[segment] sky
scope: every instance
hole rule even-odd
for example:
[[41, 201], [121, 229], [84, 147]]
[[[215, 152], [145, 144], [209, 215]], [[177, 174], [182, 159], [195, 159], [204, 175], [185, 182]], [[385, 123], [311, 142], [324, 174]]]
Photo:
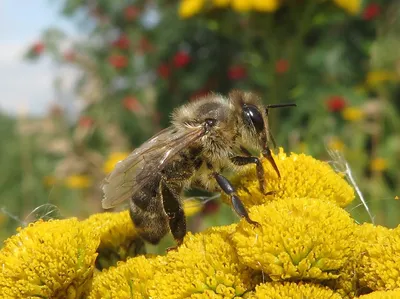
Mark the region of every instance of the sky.
[[56, 69], [49, 59], [41, 59], [37, 62], [24, 61], [23, 56], [29, 46], [39, 40], [42, 31], [46, 28], [56, 26], [62, 29], [72, 36], [76, 33], [73, 22], [61, 17], [58, 12], [60, 0], [0, 0], [0, 110], [9, 114], [16, 115], [20, 113], [27, 113], [33, 115], [42, 115], [46, 113], [50, 104], [55, 101], [53, 85], [54, 76], [60, 71]]

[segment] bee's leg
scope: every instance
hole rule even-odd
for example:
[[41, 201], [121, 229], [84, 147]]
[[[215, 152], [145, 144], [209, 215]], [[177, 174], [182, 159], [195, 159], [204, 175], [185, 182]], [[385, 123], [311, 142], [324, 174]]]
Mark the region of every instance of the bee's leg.
[[169, 221], [169, 226], [172, 234], [174, 238], [177, 243], [177, 247], [182, 244], [184, 237], [186, 234], [186, 221], [184, 211], [180, 201], [180, 195], [182, 188], [178, 186], [167, 185], [167, 183], [163, 181], [161, 188], [164, 210], [168, 217]]
[[229, 195], [231, 199], [232, 205], [235, 211], [240, 217], [244, 218], [250, 223], [255, 225], [259, 225], [258, 223], [250, 219], [250, 218], [246, 209], [240, 199], [237, 195], [234, 188], [230, 182], [225, 177], [218, 173], [213, 173], [213, 175], [221, 189], [228, 195]]
[[262, 150], [262, 155], [270, 162], [277, 174], [280, 179], [281, 177], [280, 172], [275, 162], [271, 153], [271, 151], [267, 145], [263, 151]]
[[256, 164], [256, 168], [257, 176], [259, 183], [260, 189], [263, 194], [268, 195], [272, 194], [274, 192], [265, 192], [265, 178], [264, 169], [262, 164], [258, 157], [250, 156], [245, 156], [247, 157], [240, 156], [236, 156], [231, 158], [231, 161], [236, 165], [241, 166], [249, 164]]

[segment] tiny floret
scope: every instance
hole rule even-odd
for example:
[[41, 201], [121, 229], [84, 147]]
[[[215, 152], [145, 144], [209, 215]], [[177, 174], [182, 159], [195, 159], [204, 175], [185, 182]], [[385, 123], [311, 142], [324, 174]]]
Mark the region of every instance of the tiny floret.
[[286, 298], [297, 299], [311, 298], [316, 299], [323, 299], [327, 298], [332, 299], [341, 299], [342, 297], [338, 294], [328, 288], [323, 286], [310, 283], [279, 282], [272, 282], [259, 285], [254, 292], [250, 293], [247, 299], [282, 299]]

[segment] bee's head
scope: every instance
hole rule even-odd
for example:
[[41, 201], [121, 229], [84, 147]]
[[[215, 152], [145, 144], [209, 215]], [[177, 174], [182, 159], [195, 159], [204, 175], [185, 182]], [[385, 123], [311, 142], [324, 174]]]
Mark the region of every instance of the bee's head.
[[269, 142], [271, 141], [271, 137], [268, 124], [268, 118], [265, 107], [262, 104], [260, 100], [254, 93], [237, 91], [233, 91], [228, 95], [233, 104], [238, 119], [237, 120], [241, 129], [240, 131], [244, 146], [248, 146], [259, 149], [267, 150]]

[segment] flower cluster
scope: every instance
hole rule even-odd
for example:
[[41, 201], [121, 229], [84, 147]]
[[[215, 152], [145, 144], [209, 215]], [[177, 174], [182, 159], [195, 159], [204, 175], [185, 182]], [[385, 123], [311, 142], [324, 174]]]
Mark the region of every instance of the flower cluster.
[[[245, 205], [249, 207], [262, 204], [269, 201], [291, 198], [301, 198], [305, 197], [331, 201], [342, 207], [346, 207], [354, 198], [354, 192], [352, 188], [341, 175], [336, 173], [327, 162], [320, 161], [304, 154], [297, 154], [293, 153], [288, 156], [281, 147], [279, 153], [272, 155], [280, 172], [281, 178], [279, 178], [276, 172], [270, 163], [265, 159], [262, 160], [266, 178], [265, 190], [273, 194], [265, 196], [260, 190], [256, 172], [254, 167], [245, 168], [232, 180], [237, 189], [237, 193]], [[223, 196], [223, 201], [229, 201], [228, 197]]]
[[20, 229], [17, 234], [5, 241], [5, 245], [0, 252], [0, 262], [2, 269], [0, 276], [0, 293], [2, 298], [77, 298], [86, 292], [91, 283], [97, 254], [96, 250], [99, 244], [99, 236], [94, 228], [83, 225], [76, 218], [65, 220], [39, 221], [30, 225], [24, 229]]
[[180, 246], [164, 255], [150, 255], [138, 250], [144, 245], [138, 240], [136, 231], [127, 212], [97, 214], [84, 221], [73, 219], [34, 223], [6, 241], [4, 248], [0, 252], [0, 259], [3, 271], [0, 275], [0, 294], [11, 297], [92, 298], [164, 298], [168, 299], [191, 298], [327, 298], [398, 298], [400, 291], [400, 276], [397, 267], [400, 262], [400, 227], [393, 229], [367, 224], [358, 225], [344, 208], [354, 197], [351, 187], [325, 163], [304, 155], [292, 154], [288, 156], [281, 150], [279, 154], [274, 156], [282, 176], [279, 181], [270, 165], [264, 164], [266, 177], [276, 193], [272, 195], [265, 195], [259, 192], [258, 180], [252, 168], [241, 173], [233, 180], [239, 185], [238, 192], [249, 212], [249, 217], [258, 224], [250, 224], [245, 218], [236, 224], [210, 228], [198, 234], [188, 233]]
[[137, 255], [144, 252], [144, 242], [139, 237], [134, 227], [128, 211], [118, 213], [109, 213], [95, 214], [88, 218], [87, 220], [83, 221], [83, 225], [95, 228], [100, 236], [100, 244], [97, 250], [99, 254], [96, 261], [96, 266], [100, 269], [107, 268], [112, 265], [114, 265], [119, 261], [124, 261], [129, 257]]
[[[181, 0], [180, 6], [179, 13], [182, 18], [189, 18], [203, 10], [209, 7], [214, 8], [223, 8], [230, 7], [234, 10], [240, 12], [246, 12], [252, 10], [262, 12], [274, 12], [285, 2], [281, 0]], [[355, 14], [359, 12], [361, 4], [361, 0], [333, 0], [336, 5], [342, 8], [351, 14]]]

